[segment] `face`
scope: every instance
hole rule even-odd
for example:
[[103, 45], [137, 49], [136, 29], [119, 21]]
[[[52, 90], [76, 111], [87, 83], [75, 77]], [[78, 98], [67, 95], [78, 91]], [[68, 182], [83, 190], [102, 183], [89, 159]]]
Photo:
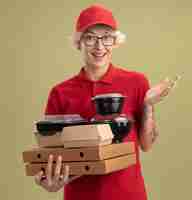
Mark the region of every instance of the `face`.
[[87, 67], [92, 67], [96, 68], [107, 67], [111, 61], [112, 57], [112, 50], [114, 46], [115, 41], [115, 37], [113, 35], [113, 31], [110, 27], [98, 25], [95, 25], [90, 28], [84, 33], [83, 34], [80, 41], [80, 49], [83, 56], [84, 61]]

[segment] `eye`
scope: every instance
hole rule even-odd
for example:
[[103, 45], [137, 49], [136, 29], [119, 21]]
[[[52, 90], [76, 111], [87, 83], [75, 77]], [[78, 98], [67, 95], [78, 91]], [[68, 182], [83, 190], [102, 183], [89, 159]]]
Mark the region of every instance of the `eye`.
[[110, 35], [106, 35], [104, 36], [103, 37], [103, 41], [107, 42], [111, 42], [110, 43], [114, 41], [114, 37]]
[[104, 35], [103, 38], [104, 39], [108, 39], [110, 37], [108, 35]]
[[85, 35], [85, 37], [84, 37], [86, 41], [93, 41], [95, 37], [91, 35]]

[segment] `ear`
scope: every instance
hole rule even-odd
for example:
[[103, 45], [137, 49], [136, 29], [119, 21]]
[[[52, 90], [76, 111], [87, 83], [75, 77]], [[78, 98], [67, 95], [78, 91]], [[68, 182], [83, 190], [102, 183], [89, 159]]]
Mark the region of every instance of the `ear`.
[[82, 45], [81, 41], [78, 41], [77, 45], [77, 49], [81, 51], [82, 47]]

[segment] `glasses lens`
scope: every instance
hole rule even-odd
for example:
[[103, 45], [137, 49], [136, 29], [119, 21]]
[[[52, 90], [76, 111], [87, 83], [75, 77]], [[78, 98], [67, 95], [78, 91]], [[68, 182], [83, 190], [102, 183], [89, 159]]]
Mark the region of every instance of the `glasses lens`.
[[84, 37], [83, 37], [85, 45], [90, 46], [94, 46], [99, 39], [103, 40], [102, 41], [102, 44], [105, 46], [110, 46], [114, 44], [114, 37], [111, 35], [105, 35], [101, 37], [90, 35], [84, 35]]
[[85, 35], [84, 37], [84, 41], [85, 45], [89, 46], [93, 46], [95, 43], [97, 39], [95, 36], [91, 35]]
[[102, 39], [103, 45], [108, 46], [113, 45], [114, 41], [114, 37], [110, 35], [106, 35], [102, 37]]

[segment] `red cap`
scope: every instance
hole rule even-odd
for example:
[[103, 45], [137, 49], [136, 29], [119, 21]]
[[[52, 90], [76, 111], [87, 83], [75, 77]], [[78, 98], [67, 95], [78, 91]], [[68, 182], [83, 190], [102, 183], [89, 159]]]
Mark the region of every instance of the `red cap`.
[[77, 20], [76, 27], [76, 31], [79, 32], [83, 32], [88, 28], [93, 25], [99, 24], [103, 24], [107, 25], [111, 27], [115, 30], [117, 29], [117, 22], [113, 16], [111, 10], [108, 9], [102, 6], [102, 5], [95, 4], [91, 6], [81, 11], [81, 12]]

